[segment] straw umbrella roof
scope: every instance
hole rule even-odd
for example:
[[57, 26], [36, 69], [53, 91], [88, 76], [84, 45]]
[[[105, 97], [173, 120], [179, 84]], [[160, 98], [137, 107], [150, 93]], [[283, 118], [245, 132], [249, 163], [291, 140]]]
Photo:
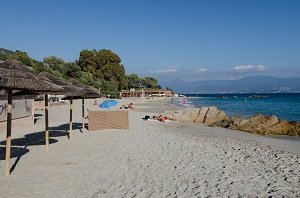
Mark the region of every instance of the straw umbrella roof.
[[1, 62], [1, 69], [9, 69], [28, 72], [33, 72], [33, 69], [25, 65], [19, 61], [15, 60], [6, 60], [8, 61]]
[[60, 94], [68, 96], [80, 96], [85, 94], [87, 92], [84, 89], [73, 85], [69, 82], [63, 80], [58, 77], [46, 72], [42, 72], [38, 75], [43, 78], [44, 78], [48, 81], [57, 85], [61, 86], [62, 88], [63, 89], [59, 92], [54, 94]]
[[[104, 95], [100, 94], [99, 95], [93, 94], [84, 94], [86, 95], [78, 96], [72, 96], [72, 99], [94, 99], [104, 97]], [[70, 100], [71, 98], [71, 96], [66, 96], [60, 99], [64, 100]]]
[[[77, 99], [81, 99], [81, 98], [85, 99], [92, 98], [98, 98], [105, 97], [105, 95], [100, 93], [95, 89], [91, 87], [89, 87], [83, 84], [79, 81], [75, 79], [69, 79], [68, 82], [69, 82], [75, 86], [82, 88], [86, 91], [86, 93], [80, 97], [75, 98]], [[63, 98], [67, 100], [69, 98], [67, 97]]]
[[54, 83], [60, 86], [67, 86], [71, 85], [70, 83], [58, 77], [47, 72], [42, 72], [38, 74], [40, 75], [38, 76], [41, 76], [48, 79]]
[[40, 78], [36, 75], [33, 72], [31, 68], [25, 65], [18, 61], [14, 60], [10, 60], [0, 63], [0, 89], [5, 89], [9, 88], [13, 89], [26, 90], [41, 92], [46, 92], [50, 91], [54, 92], [62, 90], [61, 89], [61, 87], [50, 83]]
[[[13, 100], [28, 99], [36, 99], [38, 95], [37, 93], [31, 91], [25, 90], [13, 90], [12, 93]], [[7, 100], [8, 95], [7, 90], [3, 89], [4, 90], [0, 90], [0, 100]]]

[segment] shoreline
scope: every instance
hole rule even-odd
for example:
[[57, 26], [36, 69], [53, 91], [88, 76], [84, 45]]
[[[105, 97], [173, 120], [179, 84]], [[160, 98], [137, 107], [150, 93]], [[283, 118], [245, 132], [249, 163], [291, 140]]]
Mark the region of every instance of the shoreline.
[[[77, 125], [81, 120], [80, 101], [74, 101], [74, 129], [72, 139], [68, 140], [65, 134], [68, 120], [68, 105], [54, 107], [49, 109], [50, 121], [50, 135], [52, 140], [50, 146], [50, 152], [46, 153], [43, 144], [35, 138], [43, 138], [44, 123], [43, 116], [39, 117], [34, 127], [17, 128], [12, 131], [13, 148], [28, 149], [28, 152], [16, 158], [12, 158], [12, 164], [16, 164], [10, 177], [0, 176], [0, 194], [5, 197], [135, 197], [187, 197], [254, 196], [264, 197], [269, 196], [284, 196], [295, 197], [300, 196], [300, 166], [299, 141], [294, 141], [271, 138], [238, 131], [233, 131], [216, 127], [210, 127], [200, 124], [189, 124], [177, 122], [162, 122], [144, 121], [140, 119], [147, 114], [154, 115], [170, 108], [174, 108], [166, 105], [170, 99], [141, 101], [137, 99], [120, 99], [118, 105], [110, 110], [118, 110], [120, 105], [133, 102], [135, 110], [129, 110], [129, 129], [115, 129], [96, 131], [80, 131]], [[93, 110], [100, 109], [92, 103], [95, 100], [86, 100], [87, 109]], [[3, 159], [0, 163], [1, 173], [4, 173]], [[5, 133], [0, 133], [1, 140], [5, 140]], [[43, 110], [35, 112], [42, 114]], [[29, 144], [31, 137], [34, 141]], [[99, 98], [98, 103], [103, 101]], [[294, 152], [292, 148], [297, 148]]]
[[[222, 137], [238, 139], [242, 139], [248, 141], [257, 141], [263, 144], [288, 152], [292, 153], [296, 155], [300, 156], [300, 136], [276, 135], [265, 135], [254, 133], [244, 132], [246, 131], [233, 130], [220, 127], [215, 127], [208, 126], [204, 124], [198, 123], [181, 123], [183, 128], [187, 129], [186, 130], [185, 134], [196, 135], [206, 135], [216, 137]], [[148, 113], [162, 113], [165, 111], [180, 110], [178, 109], [189, 108], [182, 106], [172, 106], [170, 102], [168, 104], [169, 99], [160, 101], [156, 101], [155, 105], [159, 106], [158, 110], [150, 112]], [[151, 103], [145, 104], [140, 104], [140, 106], [144, 106], [142, 105], [153, 107]], [[194, 132], [198, 130], [200, 132]], [[171, 107], [166, 108], [170, 105]]]

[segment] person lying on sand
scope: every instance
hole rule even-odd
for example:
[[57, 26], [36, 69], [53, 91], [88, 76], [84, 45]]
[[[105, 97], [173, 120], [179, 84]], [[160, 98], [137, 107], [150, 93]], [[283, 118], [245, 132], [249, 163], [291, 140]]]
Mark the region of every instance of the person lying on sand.
[[157, 116], [153, 116], [153, 119], [156, 120], [163, 122], [170, 120], [173, 121], [178, 121], [174, 118], [170, 118], [166, 116], [164, 116], [161, 114]]
[[134, 110], [133, 103], [129, 103], [128, 105], [128, 109], [130, 109]]
[[123, 105], [119, 108], [122, 109], [128, 109], [128, 107], [124, 105]]
[[131, 104], [128, 104], [128, 106], [123, 105], [119, 108], [122, 109], [130, 109], [134, 110], [133, 105], [133, 103], [129, 103]]
[[163, 122], [170, 121], [178, 121], [174, 118], [170, 118], [166, 116], [163, 116], [161, 113], [160, 115], [154, 116], [151, 118], [151, 117], [147, 115], [143, 118], [141, 119], [146, 120], [151, 120]]

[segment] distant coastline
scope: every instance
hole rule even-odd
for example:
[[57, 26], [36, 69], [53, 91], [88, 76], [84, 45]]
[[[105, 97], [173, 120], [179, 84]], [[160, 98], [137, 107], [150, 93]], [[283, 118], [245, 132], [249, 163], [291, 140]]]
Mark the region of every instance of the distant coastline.
[[167, 87], [172, 87], [176, 93], [202, 94], [216, 94], [214, 93], [230, 94], [243, 93], [241, 94], [250, 93], [300, 93], [300, 77], [283, 78], [265, 75], [258, 76], [250, 76], [244, 77], [240, 79], [234, 80], [205, 80], [189, 82], [179, 79], [173, 81], [165, 82], [161, 82], [161, 85]]

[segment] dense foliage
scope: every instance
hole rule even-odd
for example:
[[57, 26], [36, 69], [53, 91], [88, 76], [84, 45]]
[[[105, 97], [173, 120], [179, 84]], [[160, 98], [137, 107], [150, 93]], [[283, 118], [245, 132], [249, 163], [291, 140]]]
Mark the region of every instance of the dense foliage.
[[110, 50], [105, 49], [99, 50], [89, 50], [85, 49], [80, 52], [79, 59], [73, 62], [66, 62], [61, 58], [53, 56], [45, 57], [42, 62], [36, 60], [31, 58], [25, 52], [19, 51], [8, 53], [0, 53], [2, 61], [3, 60], [15, 59], [33, 68], [36, 73], [45, 71], [65, 79], [74, 78], [79, 80], [83, 83], [101, 90], [102, 93], [111, 95], [113, 97], [117, 97], [120, 90], [124, 89], [139, 88], [147, 88], [156, 89], [161, 88], [156, 78], [148, 77], [140, 78], [135, 74], [125, 75], [125, 68], [121, 62], [121, 58], [116, 54]]

